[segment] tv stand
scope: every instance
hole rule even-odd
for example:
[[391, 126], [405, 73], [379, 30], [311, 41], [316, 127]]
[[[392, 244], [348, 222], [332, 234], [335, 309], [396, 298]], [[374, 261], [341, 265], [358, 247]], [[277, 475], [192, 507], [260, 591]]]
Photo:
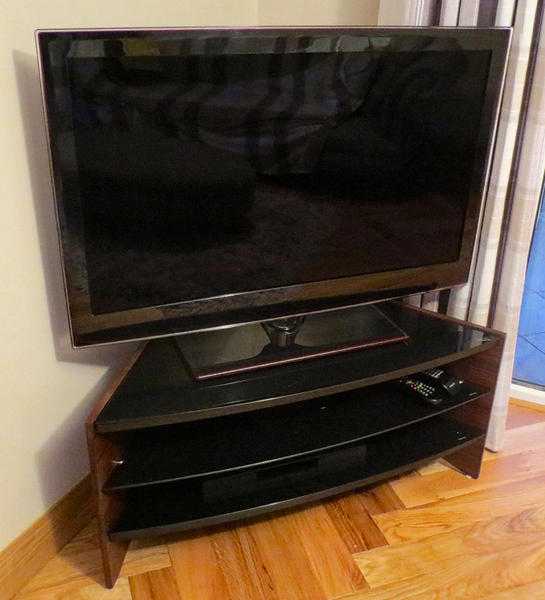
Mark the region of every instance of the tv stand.
[[[116, 582], [130, 539], [189, 530], [255, 516], [340, 494], [416, 468], [441, 457], [468, 476], [478, 478], [505, 336], [499, 332], [398, 303], [383, 303], [382, 313], [408, 335], [404, 342], [374, 347], [221, 378], [197, 381], [187, 372], [174, 339], [153, 340], [144, 345], [93, 410], [86, 425], [96, 500], [105, 578], [109, 588]], [[394, 383], [398, 378], [439, 366], [465, 382], [457, 394], [435, 406], [416, 400]]]
[[372, 304], [274, 320], [214, 331], [178, 336], [174, 340], [193, 378], [203, 380], [279, 366], [357, 350], [406, 341], [408, 335], [376, 305]]

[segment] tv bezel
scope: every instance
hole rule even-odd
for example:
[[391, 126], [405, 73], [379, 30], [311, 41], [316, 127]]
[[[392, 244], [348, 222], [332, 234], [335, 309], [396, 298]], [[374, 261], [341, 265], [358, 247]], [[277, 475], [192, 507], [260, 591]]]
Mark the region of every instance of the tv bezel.
[[[42, 29], [35, 32], [55, 209], [67, 308], [73, 347], [79, 347], [154, 338], [236, 326], [268, 320], [342, 308], [394, 298], [414, 293], [451, 288], [466, 283], [472, 266], [475, 242], [480, 225], [484, 194], [489, 173], [511, 37], [511, 28], [415, 27], [191, 27], [171, 28], [93, 29]], [[48, 70], [47, 42], [60, 35], [79, 40], [127, 37], [140, 38], [173, 32], [191, 38], [223, 35], [245, 37], [264, 35], [270, 36], [355, 35], [365, 36], [420, 35], [430, 34], [436, 37], [455, 37], [463, 49], [485, 49], [491, 51], [490, 66], [476, 151], [459, 257], [457, 261], [264, 289], [224, 294], [212, 297], [102, 314], [93, 314], [88, 289], [76, 285], [75, 274], [66, 246], [66, 227], [64, 216], [63, 175], [56, 143], [57, 135], [50, 116], [55, 109], [52, 78]]]

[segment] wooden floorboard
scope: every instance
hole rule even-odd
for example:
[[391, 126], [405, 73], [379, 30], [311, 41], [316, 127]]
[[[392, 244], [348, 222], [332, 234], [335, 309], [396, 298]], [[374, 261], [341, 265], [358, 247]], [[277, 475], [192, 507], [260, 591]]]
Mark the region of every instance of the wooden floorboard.
[[327, 501], [324, 505], [330, 519], [349, 551], [355, 553], [368, 549], [383, 546], [387, 544], [385, 536], [372, 518], [372, 514], [377, 514], [373, 498], [370, 494], [352, 493]]
[[538, 477], [545, 474], [545, 451], [542, 447], [537, 449], [510, 455], [502, 456], [500, 460], [484, 461], [479, 480], [472, 479], [452, 470], [446, 470], [423, 476], [419, 474], [414, 474], [392, 482], [391, 486], [407, 508], [420, 506], [504, 484], [513, 483], [526, 479]]
[[481, 479], [472, 481], [439, 462], [385, 484], [292, 511], [281, 512], [267, 518], [131, 545], [120, 580], [112, 591], [104, 589], [94, 523], [84, 530], [35, 576], [17, 596], [17, 600], [419, 600], [464, 600], [545, 600], [545, 413], [520, 406], [512, 406], [507, 440], [502, 453], [487, 453]]
[[29, 580], [45, 565], [60, 552], [65, 545], [86, 526], [93, 517], [93, 504], [91, 500], [91, 477], [86, 477], [41, 517], [4, 549], [0, 551], [0, 599], [10, 598], [22, 589]]
[[335, 525], [326, 506], [317, 505], [276, 515], [272, 518], [230, 527], [185, 539], [169, 544], [176, 579], [183, 598], [198, 598], [204, 600], [223, 598], [227, 600], [262, 598], [284, 600], [320, 600], [366, 588], [366, 583], [352, 556], [350, 544], [346, 544], [340, 533], [344, 528]]
[[155, 600], [164, 598], [170, 600], [181, 600], [174, 571], [171, 567], [166, 568], [143, 573], [133, 576], [129, 578], [130, 590], [133, 598], [137, 598], [140, 600]]
[[510, 588], [500, 592], [496, 592], [491, 595], [481, 596], [480, 600], [541, 600], [545, 598], [545, 580], [541, 580], [530, 584]]
[[69, 600], [92, 600], [106, 598], [114, 600], [132, 600], [127, 577], [133, 575], [167, 567], [171, 565], [167, 546], [148, 543], [133, 544], [126, 558], [119, 581], [112, 593], [105, 589], [104, 584], [96, 523], [93, 522], [83, 530], [53, 559], [29, 581], [16, 597], [17, 600]]
[[468, 558], [461, 557], [456, 561], [437, 561], [433, 572], [383, 586], [361, 593], [355, 593], [338, 597], [344, 600], [426, 600], [437, 599], [446, 600], [494, 598], [500, 593], [515, 587], [542, 581], [545, 576], [545, 541], [519, 545], [501, 552]]
[[375, 588], [423, 575], [431, 575], [441, 569], [454, 568], [461, 563], [525, 547], [545, 546], [545, 505], [535, 508], [490, 520], [482, 521], [472, 525], [460, 528], [419, 541], [379, 548], [356, 555], [356, 560], [371, 588]]
[[513, 410], [509, 410], [506, 425], [506, 429], [518, 428], [538, 422], [542, 422], [545, 411], [545, 404], [538, 404], [514, 398], [511, 398], [510, 403], [510, 407]]
[[455, 497], [419, 508], [400, 510], [377, 515], [373, 517], [377, 526], [384, 536], [388, 544], [393, 545], [406, 542], [413, 542], [480, 522], [512, 514], [516, 511], [520, 511], [545, 506], [545, 475], [540, 477], [494, 487]]

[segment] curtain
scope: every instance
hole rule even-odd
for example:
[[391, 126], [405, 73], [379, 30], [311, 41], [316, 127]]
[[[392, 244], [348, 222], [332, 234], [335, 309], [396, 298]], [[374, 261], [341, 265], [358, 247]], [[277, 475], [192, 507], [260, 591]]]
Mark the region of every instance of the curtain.
[[[470, 320], [476, 323], [485, 325], [488, 321], [491, 297], [494, 280], [507, 191], [521, 111], [524, 85], [527, 73], [534, 19], [536, 12], [537, 0], [519, 0], [515, 16], [512, 44], [505, 82], [504, 95], [499, 118], [496, 142], [482, 220], [481, 234], [477, 245], [474, 263], [468, 284], [452, 292], [449, 305], [449, 314], [456, 317]], [[514, 1], [503, 2], [502, 10], [498, 12], [497, 25], [511, 25]], [[462, 22], [461, 25], [473, 25], [477, 23]], [[511, 11], [506, 5], [511, 3]]]
[[[507, 334], [506, 343], [487, 440], [487, 448], [496, 451], [501, 449], [504, 436], [519, 318], [527, 260], [540, 197], [545, 164], [545, 92], [539, 83], [545, 81], [545, 34], [541, 34], [529, 102], [525, 105], [525, 84], [530, 72], [532, 43], [536, 19], [540, 17], [542, 0], [444, 0], [435, 3], [435, 10], [423, 10], [428, 0], [409, 0], [412, 10], [405, 9], [402, 21], [388, 23], [402, 25], [481, 26], [486, 25], [513, 26], [513, 37], [497, 131], [495, 148], [491, 159], [489, 181], [480, 223], [480, 234], [477, 241], [468, 284], [451, 291], [448, 309], [449, 315], [484, 325], [488, 323]], [[409, 302], [433, 310], [438, 307], [438, 293], [432, 293], [408, 298]], [[508, 204], [508, 191], [512, 191], [512, 202]], [[516, 154], [517, 141], [522, 150]], [[512, 167], [516, 155], [516, 171]], [[495, 292], [495, 307], [491, 304]]]
[[511, 213], [507, 223], [505, 249], [502, 262], [499, 267], [499, 286], [496, 305], [493, 317], [493, 326], [507, 333], [507, 338], [497, 391], [493, 415], [493, 423], [497, 425], [489, 431], [489, 444], [492, 449], [500, 448], [504, 434], [508, 400], [510, 391], [518, 325], [528, 258], [534, 225], [536, 220], [541, 194], [545, 169], [545, 91], [542, 84], [545, 79], [545, 34], [542, 27], [539, 43], [537, 57], [522, 140], [521, 152], [514, 185], [514, 193]]
[[[500, 3], [496, 15], [496, 25], [509, 25], [514, 14], [512, 46], [507, 70], [505, 87], [482, 221], [481, 234], [478, 241], [469, 283], [451, 293], [448, 314], [480, 324], [491, 322], [492, 326], [507, 334], [503, 359], [500, 371], [487, 441], [488, 448], [496, 451], [501, 449], [504, 437], [511, 383], [519, 315], [522, 299], [526, 267], [545, 168], [545, 154], [543, 150], [544, 131], [541, 122], [545, 116], [545, 103], [540, 85], [532, 86], [527, 112], [522, 117], [524, 89], [529, 70], [529, 61], [535, 20], [537, 16], [538, 0], [520, 0], [515, 4], [512, 0]], [[517, 134], [521, 134], [520, 125], [526, 123], [521, 143], [521, 152], [517, 172], [513, 172]], [[543, 55], [540, 51], [533, 78], [533, 82], [543, 81], [544, 72]], [[510, 218], [506, 219], [508, 185], [515, 186]], [[490, 305], [495, 281], [499, 283], [495, 308]], [[503, 263], [499, 263], [497, 257], [504, 239]], [[476, 22], [461, 22], [462, 25], [474, 25]], [[541, 51], [544, 42], [543, 38], [539, 43]]]

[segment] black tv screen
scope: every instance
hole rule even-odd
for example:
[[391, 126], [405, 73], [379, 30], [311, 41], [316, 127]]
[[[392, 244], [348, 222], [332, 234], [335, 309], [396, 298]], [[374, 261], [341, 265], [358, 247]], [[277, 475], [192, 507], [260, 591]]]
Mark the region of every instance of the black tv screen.
[[433, 289], [465, 282], [470, 264], [509, 35], [509, 30], [342, 30], [263, 30], [66, 31], [38, 33], [68, 299], [75, 345], [181, 332], [398, 295], [404, 291]]

